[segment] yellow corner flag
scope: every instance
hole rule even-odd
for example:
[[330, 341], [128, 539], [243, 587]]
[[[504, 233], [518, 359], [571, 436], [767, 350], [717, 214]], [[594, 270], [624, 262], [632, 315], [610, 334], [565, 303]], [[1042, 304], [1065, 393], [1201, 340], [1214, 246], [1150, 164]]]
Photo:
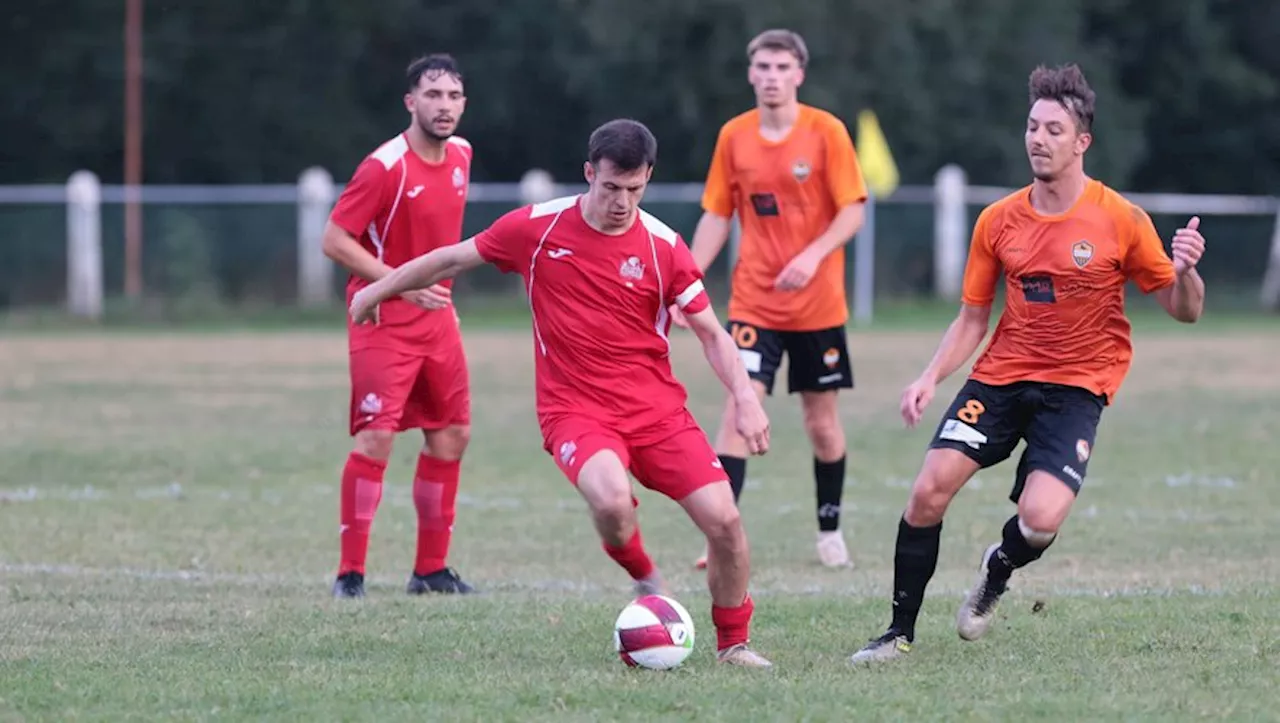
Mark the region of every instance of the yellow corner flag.
[[879, 197], [888, 197], [899, 185], [899, 172], [875, 114], [869, 110], [859, 112], [857, 123], [857, 138], [855, 144], [858, 160], [869, 188]]

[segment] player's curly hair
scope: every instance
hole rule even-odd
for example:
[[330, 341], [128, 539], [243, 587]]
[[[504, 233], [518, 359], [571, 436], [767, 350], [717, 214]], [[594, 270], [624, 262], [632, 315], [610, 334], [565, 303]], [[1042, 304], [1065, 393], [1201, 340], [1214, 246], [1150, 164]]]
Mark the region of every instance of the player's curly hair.
[[461, 69], [456, 59], [451, 55], [444, 53], [437, 53], [419, 57], [410, 62], [406, 70], [407, 89], [412, 92], [418, 85], [421, 79], [425, 75], [432, 79], [441, 74], [448, 74], [460, 83], [464, 82]]
[[1034, 104], [1037, 100], [1050, 100], [1059, 103], [1075, 119], [1078, 131], [1085, 133], [1091, 132], [1094, 119], [1096, 97], [1080, 68], [1075, 63], [1051, 68], [1041, 64], [1030, 74], [1029, 85], [1030, 104]]

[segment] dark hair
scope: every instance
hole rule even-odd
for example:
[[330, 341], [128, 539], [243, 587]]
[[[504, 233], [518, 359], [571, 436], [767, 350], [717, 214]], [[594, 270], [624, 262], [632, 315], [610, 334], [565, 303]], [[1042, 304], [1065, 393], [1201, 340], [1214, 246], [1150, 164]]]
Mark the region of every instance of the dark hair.
[[1029, 84], [1030, 103], [1034, 104], [1037, 100], [1050, 100], [1059, 103], [1075, 120], [1078, 131], [1090, 133], [1094, 119], [1096, 97], [1080, 68], [1075, 63], [1051, 69], [1043, 65], [1037, 67], [1030, 75]]
[[747, 47], [747, 57], [749, 62], [756, 52], [763, 49], [789, 52], [795, 56], [801, 68], [806, 68], [809, 60], [809, 53], [805, 42], [799, 34], [793, 31], [784, 29], [770, 29], [761, 33], [750, 41]]
[[459, 83], [463, 83], [463, 76], [460, 68], [455, 58], [448, 54], [438, 53], [420, 57], [412, 61], [408, 66], [406, 72], [407, 86], [409, 91], [415, 90], [424, 74], [434, 78], [443, 73], [449, 74], [456, 79]]
[[657, 149], [657, 139], [643, 123], [629, 119], [615, 119], [600, 126], [591, 134], [588, 145], [588, 160], [594, 166], [604, 159], [609, 159], [620, 171], [632, 171], [642, 167], [651, 167], [656, 163]]

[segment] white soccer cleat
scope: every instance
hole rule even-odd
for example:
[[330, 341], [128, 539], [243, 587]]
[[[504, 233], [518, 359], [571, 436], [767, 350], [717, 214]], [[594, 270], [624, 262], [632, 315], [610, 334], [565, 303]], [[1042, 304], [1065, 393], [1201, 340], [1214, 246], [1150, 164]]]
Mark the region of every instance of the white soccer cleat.
[[723, 664], [756, 668], [772, 668], [772, 663], [764, 657], [748, 648], [745, 643], [741, 643], [717, 652], [717, 661]]
[[994, 618], [1000, 598], [1006, 590], [1006, 585], [992, 586], [989, 581], [989, 562], [1000, 546], [998, 542], [988, 548], [983, 556], [978, 576], [975, 583], [957, 612], [956, 625], [960, 638], [969, 641], [976, 641], [987, 633]]
[[857, 665], [869, 665], [883, 663], [901, 659], [911, 652], [911, 643], [905, 635], [900, 634], [895, 630], [890, 630], [879, 638], [871, 640], [868, 644], [850, 657], [850, 663]]
[[829, 568], [853, 567], [841, 530], [834, 531], [819, 531], [816, 546], [817, 555], [822, 565]]

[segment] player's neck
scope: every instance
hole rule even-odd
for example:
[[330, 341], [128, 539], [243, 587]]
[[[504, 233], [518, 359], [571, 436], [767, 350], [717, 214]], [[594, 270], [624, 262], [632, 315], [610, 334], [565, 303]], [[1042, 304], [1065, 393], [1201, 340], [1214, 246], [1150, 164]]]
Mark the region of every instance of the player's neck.
[[1056, 215], [1064, 213], [1071, 209], [1084, 192], [1089, 180], [1088, 176], [1081, 172], [1065, 174], [1061, 177], [1050, 180], [1034, 180], [1030, 193], [1030, 202], [1034, 210], [1045, 215]]
[[607, 213], [603, 211], [597, 211], [585, 194], [579, 201], [581, 215], [589, 227], [602, 234], [610, 236], [619, 236], [629, 230], [634, 223], [637, 212], [633, 212], [626, 223], [621, 226], [614, 226], [606, 221]]
[[446, 157], [446, 148], [447, 140], [440, 140], [429, 136], [414, 124], [411, 124], [409, 128], [404, 132], [411, 150], [424, 161], [433, 165], [442, 163]]
[[759, 105], [760, 132], [767, 140], [776, 141], [787, 136], [798, 120], [800, 109], [798, 101], [793, 101], [774, 107]]

